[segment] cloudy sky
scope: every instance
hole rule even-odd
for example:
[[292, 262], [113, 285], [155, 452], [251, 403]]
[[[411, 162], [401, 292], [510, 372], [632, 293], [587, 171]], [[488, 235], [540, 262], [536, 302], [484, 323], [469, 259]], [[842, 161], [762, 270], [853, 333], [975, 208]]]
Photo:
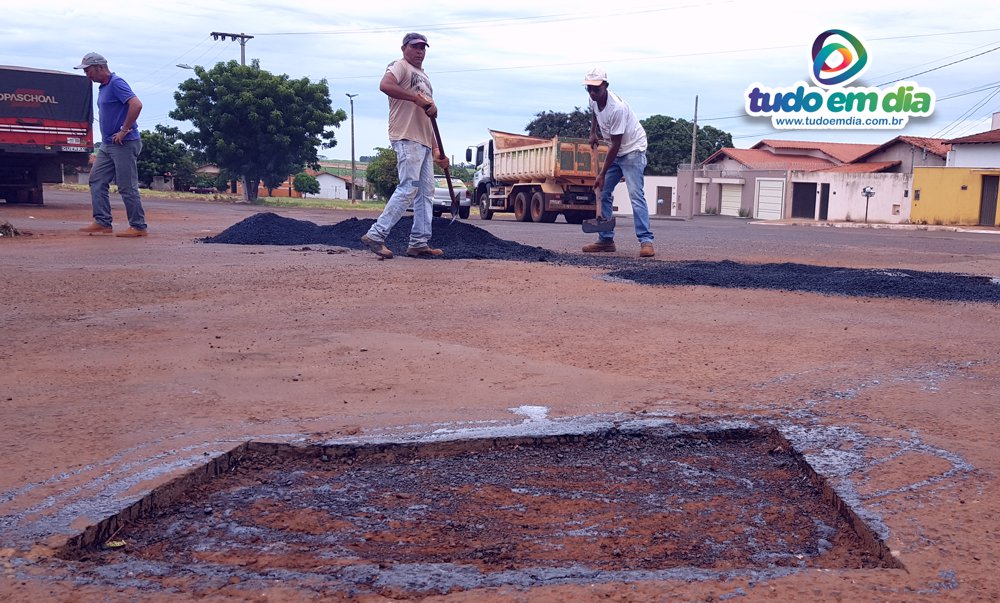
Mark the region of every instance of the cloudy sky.
[[[595, 64], [607, 70], [612, 88], [628, 101], [641, 119], [657, 114], [691, 120], [697, 95], [699, 123], [731, 132], [736, 147], [747, 148], [763, 138], [879, 143], [901, 134], [950, 138], [987, 130], [992, 113], [1000, 111], [1000, 16], [994, 1], [850, 0], [823, 3], [728, 0], [640, 0], [633, 2], [570, 0], [479, 2], [424, 1], [324, 2], [219, 0], [103, 1], [95, 4], [57, 0], [5, 3], [0, 29], [0, 64], [72, 71], [84, 53], [97, 50], [108, 58], [111, 68], [129, 82], [144, 104], [139, 127], [149, 130], [158, 123], [190, 128], [169, 118], [178, 84], [193, 74], [176, 64], [211, 66], [220, 61], [240, 58], [240, 43], [212, 39], [211, 31], [253, 35], [245, 46], [247, 62], [257, 58], [264, 69], [296, 78], [327, 79], [334, 107], [350, 112], [346, 93], [355, 94], [355, 156], [370, 155], [376, 146], [386, 146], [387, 101], [377, 88], [387, 63], [400, 56], [401, 37], [410, 30], [425, 33], [431, 44], [424, 66], [434, 85], [445, 151], [461, 161], [466, 147], [487, 138], [489, 128], [519, 133], [542, 110], [569, 112], [587, 104], [582, 77]], [[938, 103], [932, 118], [913, 118], [902, 131], [841, 130], [775, 131], [767, 118], [745, 116], [743, 97], [751, 82], [779, 88], [810, 77], [812, 43], [822, 31], [841, 28], [863, 38], [869, 55], [869, 68], [855, 85], [878, 86], [905, 77], [935, 91]], [[338, 146], [320, 152], [329, 158], [350, 159], [350, 123], [345, 121], [337, 132]]]

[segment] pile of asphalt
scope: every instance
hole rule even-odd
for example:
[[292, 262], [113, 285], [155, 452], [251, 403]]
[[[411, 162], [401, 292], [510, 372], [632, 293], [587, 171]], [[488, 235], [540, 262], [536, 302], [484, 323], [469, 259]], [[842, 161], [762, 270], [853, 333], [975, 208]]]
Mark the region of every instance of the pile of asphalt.
[[837, 295], [882, 298], [907, 298], [943, 301], [966, 301], [1000, 303], [1000, 279], [962, 274], [894, 269], [862, 269], [808, 265], [793, 263], [763, 264], [745, 264], [729, 261], [714, 262], [674, 262], [625, 268], [612, 271], [608, 276], [627, 280], [642, 284], [667, 286], [698, 285], [726, 288], [769, 289]]
[[[214, 237], [205, 238], [202, 242], [247, 245], [323, 245], [362, 249], [361, 236], [367, 233], [375, 220], [351, 218], [332, 225], [320, 226], [312, 222], [291, 219], [268, 212], [256, 214], [232, 226]], [[433, 218], [430, 245], [445, 250], [444, 259], [490, 259], [524, 261], [550, 261], [557, 255], [551, 251], [497, 238], [489, 232], [462, 221]], [[402, 255], [407, 250], [413, 216], [404, 216], [393, 228], [384, 244], [395, 254]]]
[[[948, 301], [1000, 303], [1000, 279], [994, 277], [895, 269], [862, 269], [820, 266], [791, 263], [761, 264], [744, 264], [731, 261], [708, 262], [650, 261], [604, 254], [590, 255], [559, 253], [502, 239], [467, 222], [434, 217], [430, 245], [444, 250], [445, 255], [438, 259], [480, 259], [531, 262], [542, 261], [575, 266], [589, 266], [610, 271], [608, 277], [654, 286], [674, 286], [695, 285], [725, 288], [767, 289], [877, 298], [906, 298]], [[202, 242], [247, 245], [324, 245], [363, 250], [360, 240], [375, 220], [352, 218], [327, 226], [279, 216], [273, 213], [258, 213]], [[386, 244], [397, 256], [405, 253], [412, 224], [412, 216], [404, 216], [392, 230]]]

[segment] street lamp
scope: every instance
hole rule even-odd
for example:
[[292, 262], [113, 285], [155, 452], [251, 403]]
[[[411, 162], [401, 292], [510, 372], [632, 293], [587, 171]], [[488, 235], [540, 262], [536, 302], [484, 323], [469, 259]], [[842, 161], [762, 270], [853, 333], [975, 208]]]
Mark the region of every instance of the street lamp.
[[347, 93], [345, 95], [349, 98], [350, 102], [351, 118], [351, 182], [350, 202], [355, 202], [356, 180], [355, 153], [354, 126], [353, 98], [359, 95]]
[[183, 69], [194, 70], [194, 67], [185, 63], [179, 63], [181, 64], [176, 64], [176, 66]]

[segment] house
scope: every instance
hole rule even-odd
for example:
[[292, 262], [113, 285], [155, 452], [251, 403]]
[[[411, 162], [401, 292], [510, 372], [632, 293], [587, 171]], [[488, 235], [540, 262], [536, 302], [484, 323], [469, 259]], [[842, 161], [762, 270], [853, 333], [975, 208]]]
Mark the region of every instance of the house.
[[[910, 221], [912, 173], [916, 166], [944, 166], [950, 146], [941, 139], [899, 136], [881, 145], [798, 141], [763, 140], [750, 149], [721, 149], [706, 160], [692, 173], [681, 166], [679, 199], [695, 206], [680, 212], [689, 216], [698, 213], [716, 213], [751, 217], [764, 220], [795, 218], [815, 220], [864, 221], [903, 223]], [[866, 186], [874, 191], [873, 195], [863, 195]]]
[[[679, 215], [677, 211], [677, 176], [644, 176], [644, 192], [649, 214], [651, 215], [668, 216]], [[613, 206], [617, 208], [616, 215], [623, 216], [632, 216], [633, 212], [626, 184], [622, 180], [613, 191]]]
[[[751, 217], [768, 220], [782, 219], [788, 217], [815, 217], [816, 211], [808, 212], [805, 204], [794, 205], [789, 198], [791, 186], [790, 176], [794, 172], [813, 172], [850, 163], [858, 157], [876, 149], [877, 145], [799, 141], [769, 140], [765, 139], [748, 149], [723, 148], [716, 152], [692, 171], [689, 166], [680, 166], [678, 182], [678, 208], [681, 214], [689, 216], [699, 213], [718, 213], [722, 215]], [[815, 193], [812, 200], [815, 207]]]
[[320, 171], [306, 170], [307, 173], [315, 177], [319, 183], [320, 187], [320, 192], [314, 195], [310, 194], [304, 196], [308, 198], [333, 199], [348, 199], [349, 176], [345, 177], [337, 176], [324, 171]]
[[951, 150], [948, 155], [947, 167], [917, 168], [914, 174], [911, 218], [914, 222], [932, 224], [977, 225], [991, 227], [1000, 226], [1000, 146], [1000, 113], [993, 115], [993, 130], [949, 140]]

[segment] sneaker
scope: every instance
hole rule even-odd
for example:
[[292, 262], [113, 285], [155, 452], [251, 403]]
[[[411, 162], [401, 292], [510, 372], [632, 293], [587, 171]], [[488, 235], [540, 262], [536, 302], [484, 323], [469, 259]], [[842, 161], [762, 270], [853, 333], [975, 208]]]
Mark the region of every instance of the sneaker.
[[599, 240], [598, 242], [589, 244], [583, 246], [582, 251], [586, 253], [601, 252], [616, 252], [616, 247], [613, 240]]
[[80, 228], [79, 231], [90, 234], [110, 234], [114, 231], [111, 226], [105, 226], [96, 222], [94, 222], [89, 225], [85, 227]]
[[653, 245], [650, 241], [645, 243], [641, 243], [639, 256], [640, 258], [653, 257], [655, 256], [655, 253]]
[[129, 238], [146, 237], [148, 233], [146, 229], [138, 229], [131, 227], [126, 230], [127, 231], [120, 232], [115, 235], [118, 237], [124, 237]]
[[429, 247], [430, 246], [424, 246], [420, 247], [408, 247], [406, 254], [407, 256], [416, 258], [424, 256], [431, 257], [436, 257], [444, 255], [443, 250]]
[[367, 234], [361, 237], [361, 242], [365, 245], [367, 249], [374, 253], [383, 259], [389, 259], [393, 258], [393, 254], [391, 250], [386, 247], [383, 242], [375, 241], [369, 238]]

